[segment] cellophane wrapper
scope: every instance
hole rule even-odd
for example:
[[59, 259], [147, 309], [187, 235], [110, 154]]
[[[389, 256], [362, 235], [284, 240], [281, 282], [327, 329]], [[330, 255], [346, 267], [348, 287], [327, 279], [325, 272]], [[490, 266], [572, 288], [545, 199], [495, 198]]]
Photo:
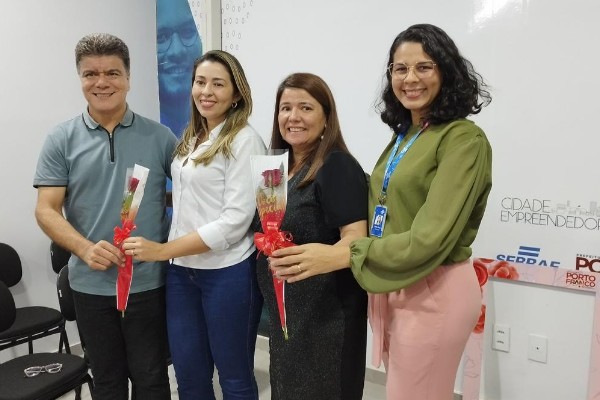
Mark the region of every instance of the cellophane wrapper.
[[[136, 227], [134, 222], [142, 200], [149, 172], [148, 168], [135, 164], [133, 168], [128, 168], [125, 183], [124, 195], [122, 205], [120, 212], [121, 226], [116, 226], [114, 230], [113, 244], [117, 247], [124, 253], [122, 246], [125, 239], [129, 238]], [[119, 266], [116, 284], [117, 309], [124, 314], [127, 304], [131, 285], [133, 277], [133, 257], [130, 255], [125, 255], [126, 262], [124, 266]]]
[[[257, 249], [269, 258], [276, 249], [293, 246], [292, 235], [288, 232], [280, 231], [281, 224], [285, 214], [287, 197], [288, 152], [279, 153], [281, 154], [265, 155], [259, 155], [251, 157], [252, 174], [256, 197], [256, 204], [263, 232], [255, 233], [254, 239]], [[272, 274], [274, 287], [278, 308], [280, 321], [285, 340], [288, 338], [287, 320], [285, 306], [285, 292], [286, 282]]]

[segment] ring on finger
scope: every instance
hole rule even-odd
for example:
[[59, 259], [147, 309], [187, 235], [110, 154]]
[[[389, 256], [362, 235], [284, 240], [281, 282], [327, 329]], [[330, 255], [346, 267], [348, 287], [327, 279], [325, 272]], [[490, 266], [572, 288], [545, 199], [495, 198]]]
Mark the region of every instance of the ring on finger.
[[298, 268], [298, 273], [302, 273], [303, 271], [299, 264], [296, 264], [297, 270]]

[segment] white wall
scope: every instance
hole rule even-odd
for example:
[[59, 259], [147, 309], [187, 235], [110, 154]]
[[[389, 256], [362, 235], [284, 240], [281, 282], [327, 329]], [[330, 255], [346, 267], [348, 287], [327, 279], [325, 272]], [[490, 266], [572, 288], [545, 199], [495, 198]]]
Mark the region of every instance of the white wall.
[[[593, 0], [560, 1], [556, 0], [410, 1], [307, 0], [300, 2], [273, 0], [223, 0], [223, 44], [241, 59], [251, 84], [256, 105], [252, 122], [265, 139], [269, 138], [276, 86], [287, 73], [304, 70], [319, 74], [329, 83], [337, 100], [343, 129], [350, 147], [368, 172], [390, 135], [372, 107], [377, 98], [389, 45], [395, 35], [409, 24], [426, 21], [443, 27], [493, 87], [494, 102], [475, 118], [488, 134], [494, 150], [494, 187], [474, 255], [493, 258], [527, 244], [543, 246], [549, 258], [561, 261], [561, 267], [572, 268], [575, 252], [598, 254], [598, 232], [499, 223], [500, 200], [506, 196], [554, 199], [575, 204], [598, 199], [597, 184], [600, 172], [592, 164], [600, 140], [591, 127], [596, 108], [600, 82], [595, 75], [598, 56], [593, 52], [600, 30], [595, 20], [600, 13], [600, 3]], [[132, 58], [132, 88], [128, 101], [136, 112], [158, 119], [155, 49], [155, 10], [153, 0], [56, 0], [52, 1], [18, 0], [0, 2], [0, 42], [3, 52], [0, 74], [2, 91], [0, 95], [0, 179], [5, 185], [0, 201], [0, 241], [13, 245], [23, 258], [24, 274], [22, 282], [12, 289], [18, 305], [57, 304], [48, 251], [49, 242], [36, 225], [33, 215], [36, 193], [31, 184], [37, 157], [47, 131], [54, 125], [81, 112], [84, 104], [74, 66], [73, 48], [81, 35], [105, 30], [121, 37], [129, 44]], [[489, 324], [486, 331], [484, 399], [518, 400], [518, 394], [551, 400], [579, 399], [579, 391], [566, 398], [563, 386], [587, 387], [586, 367], [590, 344], [591, 302], [588, 295], [515, 283], [493, 282], [489, 289], [488, 319], [511, 325], [513, 346], [509, 354], [490, 351]], [[546, 366], [528, 362], [522, 346], [528, 333], [546, 334], [549, 338], [549, 360]], [[55, 349], [59, 338], [50, 336], [38, 349]], [[8, 350], [0, 353], [0, 361], [12, 356]], [[76, 338], [72, 325], [70, 338]]]
[[[23, 280], [12, 289], [17, 306], [40, 305], [58, 306], [55, 288], [55, 275], [50, 266], [49, 241], [37, 226], [33, 213], [36, 199], [36, 190], [31, 186], [38, 155], [46, 135], [53, 126], [82, 112], [85, 105], [75, 68], [73, 47], [84, 34], [96, 32], [108, 32], [119, 36], [128, 44], [131, 58], [131, 90], [127, 100], [131, 108], [144, 115], [158, 120], [158, 96], [155, 33], [155, 1], [143, 0], [57, 0], [49, 1], [27, 0], [0, 1], [0, 42], [3, 54], [0, 70], [0, 150], [0, 180], [4, 185], [0, 199], [0, 241], [12, 245], [21, 256], [23, 265]], [[35, 350], [56, 350], [59, 336], [55, 335], [34, 343]], [[79, 342], [73, 325], [69, 329], [69, 337], [73, 343]], [[0, 353], [0, 362], [15, 354], [11, 349]], [[18, 350], [19, 354], [27, 351], [22, 345]]]

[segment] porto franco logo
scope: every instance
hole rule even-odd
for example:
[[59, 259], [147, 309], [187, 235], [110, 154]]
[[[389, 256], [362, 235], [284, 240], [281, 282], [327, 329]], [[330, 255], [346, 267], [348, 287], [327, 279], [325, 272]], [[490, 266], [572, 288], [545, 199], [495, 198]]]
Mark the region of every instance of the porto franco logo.
[[600, 273], [600, 256], [596, 256], [585, 254], [577, 254], [576, 261], [576, 269], [577, 271], [581, 270], [585, 270], [596, 273]]
[[565, 279], [565, 283], [569, 286], [573, 286], [583, 288], [595, 288], [596, 284], [596, 276], [590, 275], [584, 273], [574, 272], [568, 272]]
[[541, 248], [537, 247], [523, 246], [519, 246], [518, 250], [517, 255], [512, 255], [498, 254], [497, 257], [498, 260], [524, 264], [544, 266], [555, 267], [555, 268], [560, 266], [560, 261], [548, 260], [540, 257]]

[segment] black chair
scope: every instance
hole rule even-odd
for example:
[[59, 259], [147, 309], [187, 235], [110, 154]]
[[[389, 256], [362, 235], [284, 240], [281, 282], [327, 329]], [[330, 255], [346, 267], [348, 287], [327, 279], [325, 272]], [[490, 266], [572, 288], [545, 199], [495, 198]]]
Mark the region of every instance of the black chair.
[[[61, 263], [65, 262], [63, 266], [58, 272], [56, 286], [57, 284], [57, 292], [60, 310], [66, 320], [72, 322], [76, 321], [76, 316], [72, 290], [69, 281], [69, 271], [67, 263], [69, 257], [64, 258], [63, 253], [67, 251], [59, 247], [53, 252], [51, 249], [51, 254], [53, 262], [53, 268], [55, 268], [55, 257], [62, 258]], [[83, 357], [89, 368], [89, 360], [85, 349], [85, 345], [81, 334], [79, 331], [79, 327], [77, 326], [80, 339], [80, 343], [83, 354]], [[76, 389], [76, 399], [80, 395], [81, 389], [80, 387]]]
[[[59, 307], [62, 314], [66, 321], [76, 322], [76, 315], [72, 291], [69, 281], [69, 272], [68, 265], [64, 265], [60, 271], [58, 272], [56, 286], [59, 303]], [[83, 354], [85, 360], [88, 361], [87, 354], [85, 350], [85, 343], [77, 325], [77, 327], [80, 339], [80, 343]]]
[[51, 242], [50, 247], [51, 263], [53, 271], [57, 274], [63, 269], [63, 267], [67, 265], [69, 260], [71, 256], [70, 252], [56, 244], [55, 242]]
[[[72, 254], [67, 250], [61, 247], [52, 241], [50, 245], [51, 266], [53, 270], [57, 275], [57, 292], [60, 311], [66, 321], [74, 322], [76, 319], [74, 303], [68, 275], [68, 262]], [[82, 350], [85, 351], [81, 335], [79, 332]], [[84, 356], [87, 361], [87, 357], [84, 351]]]
[[70, 286], [69, 279], [69, 271], [68, 266], [65, 265], [58, 273], [57, 278], [57, 293], [59, 301], [59, 307], [62, 314], [64, 318], [68, 321], [76, 321], [76, 316], [72, 290]]
[[[88, 366], [84, 359], [75, 355], [59, 353], [38, 353], [21, 356], [0, 364], [0, 400], [53, 400], [71, 391], [76, 390], [76, 400], [80, 400], [81, 386], [87, 383], [91, 394], [93, 386], [92, 380], [88, 372]], [[0, 281], [0, 333], [4, 333], [9, 328], [14, 325], [18, 312], [11, 293], [4, 283]], [[42, 371], [29, 377], [25, 374], [25, 369], [35, 366], [40, 367]], [[50, 368], [51, 364], [55, 368]]]
[[[59, 349], [60, 353], [64, 344], [66, 353], [70, 353], [70, 349], [68, 339], [65, 328], [65, 319], [59, 311], [52, 308], [40, 306], [16, 307], [16, 316], [11, 326], [0, 332], [0, 350], [2, 350], [25, 343], [28, 343], [29, 354], [33, 354], [33, 341], [40, 338], [55, 334], [60, 334]], [[7, 287], [11, 287], [17, 284], [22, 278], [22, 266], [20, 258], [17, 252], [9, 245], [4, 243], [0, 243], [0, 281], [4, 283]]]

